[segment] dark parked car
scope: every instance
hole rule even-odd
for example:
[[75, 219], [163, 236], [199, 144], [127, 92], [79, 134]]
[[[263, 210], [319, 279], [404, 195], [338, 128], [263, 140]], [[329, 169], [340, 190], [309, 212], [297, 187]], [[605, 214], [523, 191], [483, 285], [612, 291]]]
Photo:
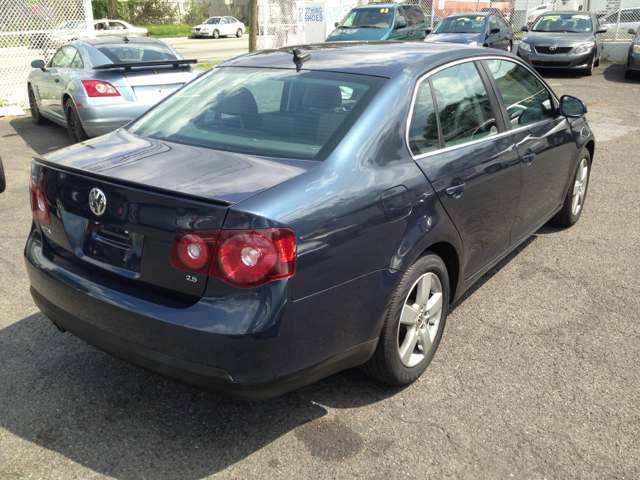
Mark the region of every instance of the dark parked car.
[[163, 374], [241, 398], [264, 398], [285, 392], [338, 371], [360, 365], [367, 374], [391, 385], [409, 385], [425, 371], [441, 340], [449, 307], [480, 277], [550, 219], [563, 226], [573, 225], [582, 214], [595, 142], [584, 117], [586, 108], [580, 100], [566, 96], [560, 100], [533, 70], [514, 56], [492, 50], [454, 45], [394, 42], [326, 44], [251, 53], [218, 65], [127, 126], [102, 137], [34, 158], [30, 185], [34, 218], [24, 253], [35, 304], [59, 327], [114, 355]]
[[326, 39], [327, 42], [346, 41], [397, 40], [404, 41], [424, 39], [427, 22], [424, 14], [418, 5], [392, 4], [372, 4], [356, 7], [349, 12], [342, 22], [335, 24], [335, 28]]
[[625, 73], [625, 78], [631, 78], [635, 74], [640, 73], [640, 26], [636, 31], [633, 29], [629, 29], [628, 33], [634, 36], [630, 44], [627, 62], [627, 67]]
[[513, 47], [514, 34], [511, 26], [507, 24], [502, 15], [492, 12], [473, 12], [468, 13], [449, 15], [431, 32], [427, 29], [428, 35], [424, 41], [428, 43], [437, 42], [457, 43], [475, 46], [481, 46], [499, 49], [510, 52]]
[[528, 26], [522, 26], [523, 32], [528, 32], [518, 48], [517, 55], [537, 69], [548, 68], [576, 69], [585, 75], [592, 75], [594, 67], [599, 65], [602, 52], [603, 39], [601, 34], [606, 32], [608, 28], [599, 26], [598, 20], [594, 13], [579, 11], [552, 11], [544, 14], [537, 19], [530, 30]]

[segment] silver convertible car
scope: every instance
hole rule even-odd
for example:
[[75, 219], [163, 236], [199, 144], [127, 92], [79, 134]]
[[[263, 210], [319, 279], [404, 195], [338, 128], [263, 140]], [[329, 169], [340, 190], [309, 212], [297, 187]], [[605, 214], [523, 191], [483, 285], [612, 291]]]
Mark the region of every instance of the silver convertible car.
[[43, 60], [34, 60], [31, 64], [33, 68], [28, 77], [28, 93], [32, 118], [37, 125], [52, 121], [67, 128], [71, 139], [76, 142], [108, 133], [128, 123], [194, 78], [203, 73], [203, 70], [190, 67], [198, 60], [185, 60], [171, 47], [160, 40], [143, 38], [118, 38], [114, 37], [70, 42], [60, 48], [46, 65]]

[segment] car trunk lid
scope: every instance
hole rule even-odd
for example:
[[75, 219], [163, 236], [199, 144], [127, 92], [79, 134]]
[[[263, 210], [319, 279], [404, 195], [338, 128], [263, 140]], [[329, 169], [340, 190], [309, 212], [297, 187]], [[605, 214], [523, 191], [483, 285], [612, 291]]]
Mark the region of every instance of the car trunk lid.
[[181, 67], [177, 68], [173, 67], [156, 66], [152, 67], [133, 68], [122, 73], [131, 87], [138, 102], [145, 104], [155, 104], [178, 89], [191, 80], [194, 76], [191, 71], [191, 67]]

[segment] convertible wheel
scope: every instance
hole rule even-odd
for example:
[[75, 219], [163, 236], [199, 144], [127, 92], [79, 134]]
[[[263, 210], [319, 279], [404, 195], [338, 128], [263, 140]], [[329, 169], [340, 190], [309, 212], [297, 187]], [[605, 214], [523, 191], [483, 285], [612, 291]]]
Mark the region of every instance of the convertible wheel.
[[35, 96], [35, 95], [30, 84], [28, 88], [28, 93], [30, 108], [31, 115], [34, 123], [38, 125], [42, 125], [48, 123], [48, 120], [42, 116], [39, 110]]
[[573, 183], [569, 189], [562, 208], [558, 214], [553, 218], [553, 222], [559, 225], [568, 227], [574, 225], [579, 219], [583, 209], [588, 187], [591, 160], [589, 151], [585, 149], [582, 154], [575, 173]]
[[236, 36], [239, 38], [243, 36], [243, 32], [242, 29], [238, 29], [236, 33]]
[[67, 122], [67, 127], [70, 140], [75, 143], [83, 141], [89, 138], [84, 129], [77, 113], [76, 107], [71, 100], [67, 100], [65, 107]]
[[212, 35], [214, 39], [218, 39], [220, 35], [218, 30], [214, 30]]
[[385, 320], [376, 350], [372, 358], [361, 367], [364, 373], [377, 380], [396, 386], [405, 386], [414, 382], [425, 370], [431, 361], [438, 347], [445, 325], [449, 303], [449, 277], [444, 262], [436, 254], [428, 253], [419, 258], [406, 272], [393, 298]]
[[508, 46], [507, 47], [507, 52], [512, 52], [512, 48], [513, 48], [512, 42], [509, 42]]

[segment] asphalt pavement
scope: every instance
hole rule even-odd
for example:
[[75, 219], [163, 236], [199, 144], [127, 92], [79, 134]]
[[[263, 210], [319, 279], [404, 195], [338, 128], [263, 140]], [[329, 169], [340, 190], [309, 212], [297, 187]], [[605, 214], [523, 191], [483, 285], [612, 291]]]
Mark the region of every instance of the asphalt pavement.
[[[31, 222], [28, 182], [31, 156], [67, 146], [66, 131], [56, 126], [35, 126], [27, 116], [0, 120], [0, 145], [9, 187], [0, 200], [0, 478], [85, 479], [170, 479], [193, 480], [214, 476], [221, 478], [343, 479], [448, 478], [563, 478], [640, 478], [640, 321], [640, 217], [638, 203], [640, 128], [640, 80], [624, 80], [624, 65], [607, 63], [597, 68], [593, 77], [579, 77], [573, 74], [547, 74], [547, 79], [558, 94], [572, 94], [585, 100], [589, 108], [588, 119], [598, 141], [585, 209], [578, 224], [566, 230], [547, 225], [491, 271], [452, 308], [440, 348], [427, 372], [413, 385], [404, 389], [389, 388], [365, 377], [356, 370], [343, 372], [276, 399], [259, 403], [237, 403], [157, 376], [99, 351], [67, 333], [61, 333], [34, 307], [21, 255]], [[198, 40], [201, 45], [219, 45], [218, 41]]]
[[249, 35], [245, 34], [242, 38], [232, 37], [222, 37], [217, 39], [209, 38], [174, 38], [162, 39], [167, 43], [177, 50], [185, 59], [197, 59], [199, 63], [217, 63], [243, 54], [248, 52], [249, 42]]

